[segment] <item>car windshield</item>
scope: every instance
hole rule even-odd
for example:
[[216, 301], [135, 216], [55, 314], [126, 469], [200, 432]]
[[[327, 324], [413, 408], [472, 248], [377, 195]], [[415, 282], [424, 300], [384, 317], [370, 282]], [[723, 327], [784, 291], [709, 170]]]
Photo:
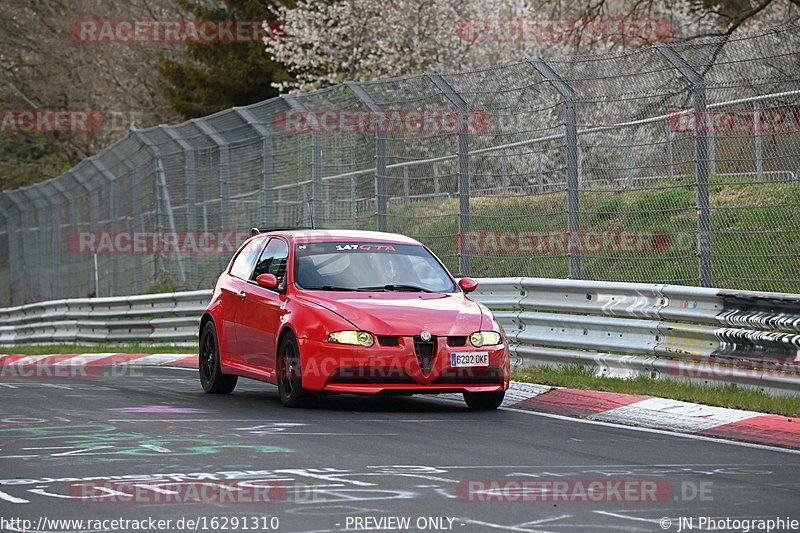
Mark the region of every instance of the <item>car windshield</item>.
[[304, 289], [362, 291], [454, 292], [457, 290], [449, 274], [426, 247], [419, 245], [349, 242], [300, 243], [296, 246], [295, 269], [295, 284]]

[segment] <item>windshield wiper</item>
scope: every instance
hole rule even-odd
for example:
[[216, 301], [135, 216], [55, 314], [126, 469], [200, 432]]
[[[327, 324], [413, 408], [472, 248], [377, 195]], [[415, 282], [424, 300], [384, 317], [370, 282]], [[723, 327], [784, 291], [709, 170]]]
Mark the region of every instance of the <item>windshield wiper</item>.
[[301, 287], [305, 290], [313, 290], [336, 291], [362, 291], [365, 290], [361, 288], [345, 287], [335, 286], [329, 285], [325, 285], [323, 286]]
[[360, 287], [359, 290], [366, 291], [395, 291], [418, 292], [423, 292], [428, 293], [435, 292], [428, 289], [421, 287], [413, 285], [401, 284], [385, 284], [387, 285], [368, 287]]

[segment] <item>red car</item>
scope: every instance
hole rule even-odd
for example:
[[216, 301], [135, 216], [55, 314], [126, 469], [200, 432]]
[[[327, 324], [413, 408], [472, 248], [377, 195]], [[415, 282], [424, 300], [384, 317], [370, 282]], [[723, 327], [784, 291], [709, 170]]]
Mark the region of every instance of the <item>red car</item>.
[[200, 323], [200, 382], [207, 393], [231, 393], [240, 376], [277, 384], [282, 404], [296, 407], [313, 395], [331, 393], [377, 394], [462, 393], [469, 408], [492, 409], [499, 407], [509, 384], [509, 351], [505, 333], [487, 308], [466, 296], [478, 286], [475, 280], [466, 277], [456, 282], [435, 255], [418, 241], [398, 234], [345, 230], [253, 230], [256, 234], [243, 244], [217, 282], [211, 301]]

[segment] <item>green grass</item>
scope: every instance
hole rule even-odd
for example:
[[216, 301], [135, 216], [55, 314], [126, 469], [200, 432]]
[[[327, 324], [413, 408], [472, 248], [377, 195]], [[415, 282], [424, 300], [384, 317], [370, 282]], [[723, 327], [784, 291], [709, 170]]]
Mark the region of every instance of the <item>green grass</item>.
[[[695, 195], [690, 179], [652, 190], [593, 190], [580, 192], [580, 227], [582, 232], [604, 233], [668, 234], [666, 245], [647, 250], [621, 250], [613, 247], [583, 254], [583, 272], [586, 279], [698, 284]], [[768, 280], [800, 280], [800, 264], [793, 255], [800, 254], [800, 210], [791, 204], [800, 204], [800, 185], [788, 183], [728, 183], [733, 177], [712, 179], [711, 195], [714, 266], [714, 287], [800, 293], [800, 282]], [[471, 199], [471, 229], [505, 232], [564, 232], [567, 226], [566, 193], [555, 193], [537, 196], [475, 197]], [[417, 237], [434, 251], [454, 273], [458, 272], [458, 253], [452, 235], [457, 232], [457, 198], [444, 198], [410, 203], [390, 209], [388, 222], [390, 231]], [[525, 276], [563, 278], [569, 273], [566, 251], [511, 250], [476, 254], [472, 259], [472, 274], [477, 277]], [[360, 229], [374, 229], [370, 220]]]
[[739, 387], [735, 385], [715, 386], [706, 386], [673, 380], [657, 380], [645, 377], [640, 377], [629, 379], [597, 377], [590, 368], [572, 365], [564, 365], [559, 367], [535, 366], [513, 368], [512, 379], [518, 381], [585, 390], [593, 390], [660, 397], [708, 405], [782, 415], [792, 417], [800, 416], [800, 396], [773, 396], [757, 390]]
[[142, 354], [175, 353], [197, 354], [198, 350], [196, 346], [138, 345], [107, 344], [75, 345], [63, 344], [65, 345], [22, 345], [9, 347], [0, 346], [0, 354], [15, 354], [36, 355], [59, 354], [108, 353], [138, 353]]

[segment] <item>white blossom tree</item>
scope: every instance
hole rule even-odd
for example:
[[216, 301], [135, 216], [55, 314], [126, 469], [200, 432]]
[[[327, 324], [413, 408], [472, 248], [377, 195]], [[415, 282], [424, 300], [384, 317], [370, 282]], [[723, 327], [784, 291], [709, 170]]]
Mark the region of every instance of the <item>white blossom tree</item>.
[[[294, 6], [278, 8], [273, 15], [284, 23], [283, 36], [265, 40], [266, 51], [290, 70], [295, 79], [275, 85], [282, 90], [303, 91], [328, 86], [348, 79], [363, 80], [415, 74], [428, 70], [451, 71], [475, 68], [532, 57], [542, 57], [604, 51], [646, 44], [651, 40], [679, 40], [701, 35], [722, 35], [745, 29], [750, 30], [797, 21], [800, 13], [800, 0], [721, 0], [710, 8], [701, 0], [598, 0], [585, 3], [573, 0], [337, 0], [329, 2], [298, 0]], [[548, 21], [570, 21], [584, 36], [578, 39], [549, 37], [508, 40], [509, 29], [475, 21], [498, 20], [540, 20], [545, 27]], [[592, 38], [603, 20], [659, 20], [660, 28], [640, 38], [623, 40], [612, 34], [610, 38]]]

